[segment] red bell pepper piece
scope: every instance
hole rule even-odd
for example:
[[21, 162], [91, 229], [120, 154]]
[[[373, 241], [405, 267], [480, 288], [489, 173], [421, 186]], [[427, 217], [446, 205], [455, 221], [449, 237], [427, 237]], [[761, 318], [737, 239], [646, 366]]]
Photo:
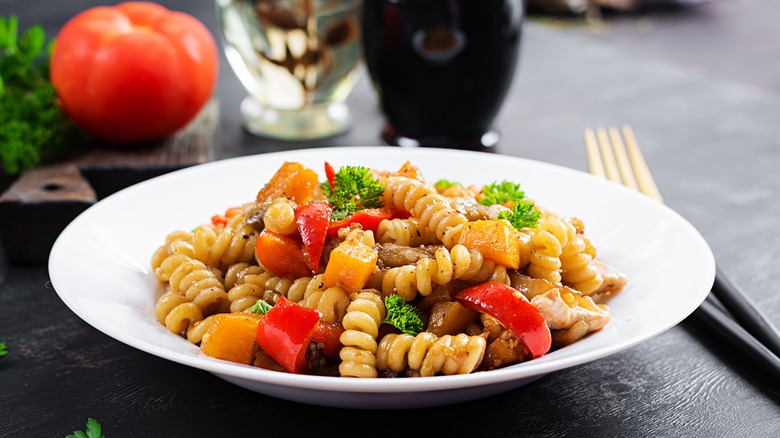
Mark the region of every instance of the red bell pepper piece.
[[334, 187], [335, 170], [330, 163], [326, 161], [324, 164], [326, 177], [328, 183], [331, 189], [331, 191]]
[[342, 345], [340, 339], [341, 335], [345, 330], [341, 323], [327, 323], [321, 320], [320, 320], [318, 328], [313, 337], [312, 340], [318, 343], [322, 343], [324, 347], [322, 352], [325, 357], [331, 359], [337, 359]]
[[332, 209], [330, 205], [324, 202], [311, 202], [295, 208], [295, 220], [298, 231], [302, 239], [308, 260], [308, 266], [312, 271], [317, 272], [323, 248], [327, 235]]
[[408, 212], [401, 210], [385, 208], [374, 208], [359, 210], [341, 220], [331, 222], [328, 229], [328, 235], [331, 236], [337, 235], [339, 229], [349, 226], [354, 223], [359, 223], [364, 230], [376, 231], [380, 222], [385, 219], [406, 218], [410, 216]]
[[299, 374], [305, 373], [309, 370], [306, 358], [309, 344], [318, 328], [321, 314], [316, 310], [307, 308], [280, 296], [278, 302], [259, 321], [256, 333], [256, 343], [288, 372]]
[[264, 229], [260, 234], [257, 239], [255, 251], [257, 259], [262, 266], [275, 275], [282, 277], [295, 279], [312, 275], [312, 271], [309, 267], [309, 259], [306, 255], [304, 245], [300, 238], [296, 235], [283, 235]]
[[551, 347], [551, 334], [548, 326], [543, 316], [521, 293], [513, 288], [502, 283], [494, 282], [486, 282], [459, 291], [453, 296], [456, 300], [465, 306], [473, 310], [491, 315], [516, 335], [521, 341], [533, 359], [540, 357], [547, 353]]
[[218, 226], [226, 226], [230, 218], [240, 211], [240, 207], [232, 207], [227, 209], [224, 215], [215, 215], [211, 217], [211, 221], [213, 225]]

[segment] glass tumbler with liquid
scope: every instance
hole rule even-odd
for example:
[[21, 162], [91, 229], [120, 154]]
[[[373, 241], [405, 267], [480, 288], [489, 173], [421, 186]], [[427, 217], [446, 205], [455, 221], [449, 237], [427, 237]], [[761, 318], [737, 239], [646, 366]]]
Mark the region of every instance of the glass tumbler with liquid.
[[513, 80], [519, 56], [524, 8], [523, 0], [366, 0], [361, 18], [363, 49], [366, 66], [386, 120], [381, 136], [388, 145], [439, 147], [491, 151], [498, 141], [499, 134], [492, 125]]
[[216, 0], [217, 13], [222, 31], [223, 46], [229, 63], [248, 94], [240, 108], [245, 128], [255, 135], [288, 140], [308, 140], [333, 136], [349, 130], [352, 118], [346, 101], [358, 78], [358, 65], [360, 54], [359, 0]]

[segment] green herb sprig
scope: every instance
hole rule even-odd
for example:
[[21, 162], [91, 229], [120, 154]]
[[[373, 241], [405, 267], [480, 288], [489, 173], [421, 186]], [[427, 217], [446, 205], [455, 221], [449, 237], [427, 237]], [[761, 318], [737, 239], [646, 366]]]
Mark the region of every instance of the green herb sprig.
[[265, 315], [273, 306], [270, 304], [261, 299], [258, 299], [255, 304], [251, 307], [251, 312], [257, 314]]
[[461, 186], [461, 183], [452, 181], [445, 179], [439, 179], [434, 185], [439, 191], [456, 186]]
[[520, 184], [505, 180], [492, 183], [483, 187], [482, 194], [482, 198], [479, 202], [480, 204], [488, 206], [498, 204], [505, 204], [513, 202], [517, 202], [524, 199], [525, 195], [524, 191], [521, 191]]
[[500, 219], [505, 219], [509, 221], [515, 229], [520, 230], [523, 228], [538, 228], [541, 212], [534, 208], [534, 202], [523, 200], [515, 203], [511, 210], [506, 210], [499, 212], [498, 217]]
[[101, 430], [101, 426], [96, 420], [92, 418], [88, 418], [86, 425], [86, 431], [82, 431], [78, 430], [67, 436], [66, 438], [105, 438], [105, 435], [103, 435]]
[[327, 182], [323, 183], [322, 187], [332, 207], [332, 218], [337, 221], [342, 219], [358, 210], [383, 207], [381, 197], [384, 191], [384, 187], [372, 174], [369, 168], [360, 166], [343, 166], [334, 175], [332, 188]]
[[8, 353], [7, 346], [5, 342], [0, 342], [0, 357], [3, 357], [7, 355]]
[[73, 122], [63, 113], [58, 104], [58, 98], [49, 76], [49, 61], [53, 48], [53, 41], [47, 43], [44, 30], [39, 26], [32, 26], [19, 36], [17, 16], [6, 18], [0, 17], [0, 160], [5, 171], [10, 174], [17, 174], [33, 168], [42, 163], [60, 158], [73, 144], [83, 136]]
[[385, 297], [385, 306], [387, 311], [386, 316], [382, 323], [387, 323], [394, 326], [404, 333], [415, 336], [423, 330], [423, 323], [415, 306], [408, 303], [398, 294], [393, 294]]

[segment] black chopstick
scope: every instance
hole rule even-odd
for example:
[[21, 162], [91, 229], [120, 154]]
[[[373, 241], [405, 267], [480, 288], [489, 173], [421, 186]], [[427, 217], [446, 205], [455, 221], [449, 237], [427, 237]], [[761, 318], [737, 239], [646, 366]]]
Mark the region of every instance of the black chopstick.
[[780, 331], [751, 301], [748, 296], [723, 273], [721, 269], [716, 266], [716, 274], [712, 292], [740, 325], [775, 355], [780, 357]]
[[709, 296], [692, 314], [710, 327], [716, 330], [722, 337], [747, 354], [773, 374], [776, 378], [780, 378], [780, 358], [777, 356], [734, 320], [721, 310], [718, 307]]

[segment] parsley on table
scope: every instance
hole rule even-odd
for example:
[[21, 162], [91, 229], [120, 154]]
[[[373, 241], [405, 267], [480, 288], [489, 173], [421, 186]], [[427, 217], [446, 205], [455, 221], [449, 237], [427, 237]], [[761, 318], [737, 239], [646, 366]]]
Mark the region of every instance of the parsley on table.
[[0, 357], [3, 357], [7, 355], [8, 353], [7, 346], [5, 342], [0, 342]]
[[101, 426], [96, 420], [92, 418], [88, 418], [86, 425], [86, 431], [75, 431], [71, 434], [65, 438], [105, 438], [101, 431]]
[[369, 168], [360, 166], [342, 166], [339, 171], [335, 173], [332, 187], [326, 182], [321, 185], [332, 207], [332, 219], [341, 220], [358, 210], [383, 207], [381, 197], [384, 191], [384, 187], [372, 174]]
[[0, 160], [5, 171], [10, 174], [17, 174], [33, 168], [44, 162], [54, 160], [62, 156], [74, 142], [83, 136], [75, 125], [58, 106], [58, 97], [49, 77], [49, 63], [53, 42], [47, 44], [44, 30], [39, 26], [32, 26], [19, 36], [17, 16], [6, 18], [0, 17], [0, 146]]

